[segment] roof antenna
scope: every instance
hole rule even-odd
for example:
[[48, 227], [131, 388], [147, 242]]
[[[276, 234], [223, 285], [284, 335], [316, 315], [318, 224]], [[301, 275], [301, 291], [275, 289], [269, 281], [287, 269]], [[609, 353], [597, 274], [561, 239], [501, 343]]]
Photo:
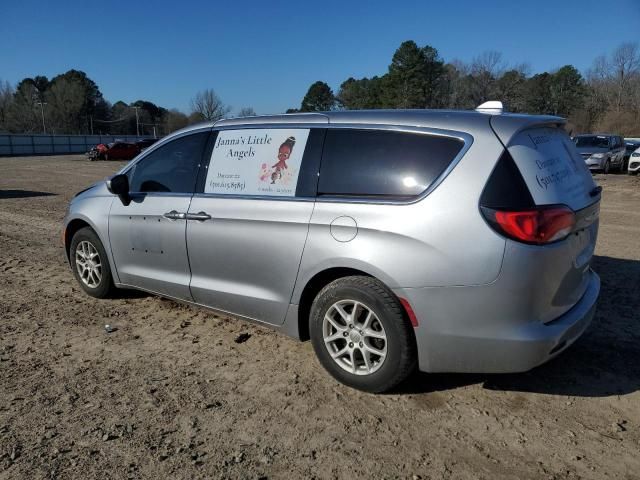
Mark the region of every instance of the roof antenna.
[[502, 114], [504, 110], [503, 105], [501, 101], [487, 101], [480, 105], [475, 109], [478, 112], [492, 114]]

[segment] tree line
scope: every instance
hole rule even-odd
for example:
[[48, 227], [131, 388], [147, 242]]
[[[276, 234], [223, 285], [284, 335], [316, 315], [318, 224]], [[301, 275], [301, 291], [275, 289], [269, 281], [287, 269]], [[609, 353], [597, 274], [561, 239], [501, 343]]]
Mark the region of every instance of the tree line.
[[[536, 114], [551, 114], [569, 118], [568, 128], [575, 133], [605, 131], [631, 136], [640, 136], [640, 49], [637, 43], [624, 43], [609, 54], [597, 57], [584, 75], [569, 63], [552, 71], [532, 75], [527, 64], [508, 65], [499, 52], [485, 52], [467, 63], [457, 60], [446, 62], [435, 48], [428, 45], [420, 47], [413, 41], [404, 41], [395, 52], [386, 73], [368, 78], [346, 78], [335, 94], [327, 83], [318, 80], [310, 86], [299, 107], [286, 112], [306, 112], [342, 109], [423, 108], [472, 109], [487, 100], [501, 100], [507, 111]], [[191, 100], [191, 110], [188, 115], [176, 109], [167, 109], [146, 100], [138, 100], [128, 104], [122, 101], [111, 103], [104, 98], [96, 83], [82, 71], [70, 70], [50, 79], [43, 75], [23, 79], [15, 87], [0, 79], [0, 132], [78, 134], [98, 133], [118, 135], [133, 134], [166, 134], [195, 122], [219, 119], [233, 114], [231, 108], [220, 99], [212, 88], [199, 92]], [[237, 112], [238, 116], [256, 115], [252, 108], [246, 107]]]
[[456, 60], [446, 63], [433, 46], [419, 46], [413, 41], [404, 41], [394, 54], [385, 74], [357, 79], [350, 77], [343, 82], [335, 94], [326, 82], [318, 81], [310, 86], [299, 107], [286, 110], [292, 112], [326, 111], [340, 109], [419, 109], [423, 108], [472, 109], [488, 100], [501, 100], [508, 112], [558, 115], [569, 119], [568, 128], [575, 133], [605, 131], [631, 136], [640, 136], [640, 50], [637, 43], [623, 43], [609, 55], [597, 57], [584, 75], [569, 63], [555, 70], [531, 75], [528, 64], [507, 65], [499, 52], [485, 52], [468, 63]]
[[[23, 79], [14, 87], [6, 81], [0, 81], [0, 132], [21, 133], [138, 135], [164, 135], [193, 123], [208, 120], [217, 120], [231, 114], [231, 107], [223, 103], [212, 88], [197, 93], [191, 100], [191, 111], [188, 115], [176, 109], [167, 109], [146, 100], [138, 100], [128, 104], [120, 100], [112, 104], [106, 100], [95, 82], [82, 71], [70, 70], [50, 79], [45, 76], [37, 76]], [[256, 115], [251, 106], [239, 110], [238, 115], [247, 116]]]

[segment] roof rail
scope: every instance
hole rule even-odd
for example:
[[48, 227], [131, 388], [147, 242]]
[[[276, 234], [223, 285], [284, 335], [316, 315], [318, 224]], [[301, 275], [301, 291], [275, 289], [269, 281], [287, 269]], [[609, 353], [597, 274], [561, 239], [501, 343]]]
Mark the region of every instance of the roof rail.
[[501, 101], [487, 101], [480, 105], [474, 109], [478, 112], [492, 114], [501, 114], [504, 110], [503, 105]]

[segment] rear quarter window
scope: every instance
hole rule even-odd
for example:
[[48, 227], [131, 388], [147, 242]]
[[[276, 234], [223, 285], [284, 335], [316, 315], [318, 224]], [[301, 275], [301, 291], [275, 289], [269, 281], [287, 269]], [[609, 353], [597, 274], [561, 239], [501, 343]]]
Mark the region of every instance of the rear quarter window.
[[322, 158], [318, 188], [318, 195], [341, 196], [410, 198], [421, 194], [446, 170], [464, 146], [463, 141], [459, 139], [428, 134], [373, 130], [329, 129], [326, 136]]

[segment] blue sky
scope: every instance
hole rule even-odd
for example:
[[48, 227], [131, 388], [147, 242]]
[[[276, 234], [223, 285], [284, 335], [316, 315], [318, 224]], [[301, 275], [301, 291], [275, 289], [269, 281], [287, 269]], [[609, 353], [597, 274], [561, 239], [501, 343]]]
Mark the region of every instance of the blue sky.
[[533, 74], [571, 63], [584, 73], [597, 55], [609, 53], [622, 42], [640, 41], [640, 0], [483, 1], [332, 1], [307, 2], [265, 1], [122, 1], [62, 0], [58, 1], [2, 0], [0, 7], [0, 79], [16, 83], [22, 78], [41, 74], [51, 77], [72, 68], [85, 71], [98, 85], [108, 101], [145, 99], [165, 107], [188, 111], [190, 98], [199, 90], [213, 87], [223, 100], [235, 109], [250, 105], [259, 113], [276, 113], [298, 105], [310, 84], [321, 79], [336, 90], [345, 78], [384, 74], [395, 50], [403, 40], [413, 39], [421, 46], [428, 44], [437, 48], [445, 60], [460, 59], [466, 62], [486, 50], [498, 50], [508, 64], [528, 62]]

